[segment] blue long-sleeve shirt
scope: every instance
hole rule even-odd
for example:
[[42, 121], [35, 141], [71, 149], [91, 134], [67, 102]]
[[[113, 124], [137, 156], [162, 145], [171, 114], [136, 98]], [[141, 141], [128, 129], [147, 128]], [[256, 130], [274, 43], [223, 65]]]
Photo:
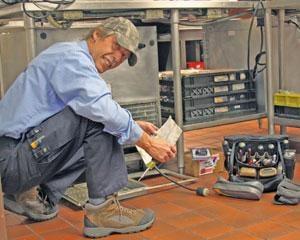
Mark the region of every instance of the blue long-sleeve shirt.
[[40, 53], [17, 78], [0, 102], [0, 136], [9, 136], [17, 139], [30, 128], [38, 125], [44, 120], [60, 111], [68, 105], [79, 115], [94, 121], [103, 123], [105, 127], [104, 130], [113, 135], [117, 136], [120, 144], [131, 143], [135, 143], [140, 137], [142, 133], [141, 129], [133, 120], [130, 113], [112, 99], [111, 93], [106, 84], [99, 74], [95, 66], [92, 56], [90, 55], [86, 41], [74, 42], [57, 43]]

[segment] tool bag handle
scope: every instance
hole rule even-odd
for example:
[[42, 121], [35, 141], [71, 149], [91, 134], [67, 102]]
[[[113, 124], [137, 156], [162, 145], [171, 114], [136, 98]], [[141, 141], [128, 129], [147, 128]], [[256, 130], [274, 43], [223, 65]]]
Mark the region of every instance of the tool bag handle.
[[234, 140], [232, 147], [230, 156], [229, 165], [229, 173], [230, 179], [233, 174], [234, 162], [235, 150], [237, 142], [235, 141]]
[[286, 176], [286, 168], [285, 163], [282, 152], [281, 145], [279, 140], [277, 140], [277, 149], [278, 147], [277, 151], [278, 149], [279, 158], [281, 162], [282, 166], [282, 170], [283, 178], [287, 177]]

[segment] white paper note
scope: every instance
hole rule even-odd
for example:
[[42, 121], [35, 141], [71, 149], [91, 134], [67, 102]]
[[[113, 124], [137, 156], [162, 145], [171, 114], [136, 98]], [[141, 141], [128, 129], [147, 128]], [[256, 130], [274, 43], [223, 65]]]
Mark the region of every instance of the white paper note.
[[[175, 122], [172, 118], [171, 115], [168, 119], [157, 132], [157, 135], [152, 137], [157, 138], [161, 138], [171, 145], [175, 145], [182, 132], [182, 130]], [[142, 158], [146, 166], [152, 161], [152, 157], [143, 149], [137, 146], [136, 147]]]

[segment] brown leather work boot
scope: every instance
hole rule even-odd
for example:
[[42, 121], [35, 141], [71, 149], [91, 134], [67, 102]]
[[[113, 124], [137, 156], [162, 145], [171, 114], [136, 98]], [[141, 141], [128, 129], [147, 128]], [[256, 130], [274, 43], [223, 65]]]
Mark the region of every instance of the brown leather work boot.
[[38, 191], [36, 187], [19, 194], [4, 194], [4, 208], [12, 212], [26, 216], [30, 219], [36, 221], [43, 221], [48, 220], [53, 218], [57, 215], [58, 211], [57, 207], [49, 202], [46, 196], [42, 196], [42, 194]]
[[85, 204], [84, 228], [84, 235], [88, 237], [103, 237], [109, 235], [113, 233], [125, 233], [138, 232], [146, 229], [150, 227], [153, 223], [155, 219], [155, 215], [153, 211], [149, 209], [133, 209], [122, 207], [116, 198], [117, 197], [109, 197], [105, 202], [97, 206], [95, 206], [89, 203]]

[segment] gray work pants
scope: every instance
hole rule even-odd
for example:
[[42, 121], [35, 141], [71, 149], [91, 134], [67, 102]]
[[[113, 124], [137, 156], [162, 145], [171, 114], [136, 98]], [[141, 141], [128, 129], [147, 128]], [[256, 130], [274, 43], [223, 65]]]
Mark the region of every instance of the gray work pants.
[[3, 189], [4, 193], [13, 194], [23, 192], [35, 186], [40, 185], [46, 192], [52, 202], [57, 203], [67, 188], [85, 171], [89, 195], [90, 198], [100, 198], [112, 194], [127, 185], [127, 172], [122, 149], [115, 137], [103, 131], [103, 124], [97, 123], [77, 115], [68, 107], [62, 111], [44, 121], [36, 128], [42, 137], [38, 149], [48, 149], [42, 155], [34, 153], [30, 145], [29, 134], [24, 134], [22, 138], [18, 140], [6, 137], [0, 137], [0, 166]]

